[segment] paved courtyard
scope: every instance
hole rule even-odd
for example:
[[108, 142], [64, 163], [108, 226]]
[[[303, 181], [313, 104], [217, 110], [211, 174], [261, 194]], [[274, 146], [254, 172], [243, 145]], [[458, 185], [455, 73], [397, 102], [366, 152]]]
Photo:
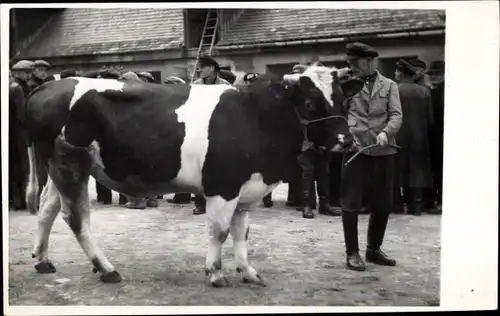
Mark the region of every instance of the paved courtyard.
[[[158, 209], [130, 210], [117, 205], [118, 195], [114, 192], [114, 205], [106, 206], [95, 203], [95, 188], [93, 180], [89, 188], [92, 201], [91, 225], [93, 233], [105, 253], [124, 278], [120, 284], [102, 284], [71, 232], [60, 216], [56, 219], [50, 239], [49, 255], [57, 269], [56, 274], [36, 274], [31, 254], [36, 228], [36, 217], [25, 212], [10, 212], [9, 231], [9, 304], [14, 305], [248, 305], [411, 306], [439, 306], [440, 252], [441, 216], [431, 215], [416, 217], [405, 215], [393, 215], [390, 220], [383, 249], [398, 261], [397, 267], [384, 267], [368, 264], [366, 273], [346, 270], [342, 226], [340, 217], [319, 216], [311, 220], [303, 219], [300, 213], [285, 206], [287, 185], [282, 185], [274, 191], [275, 206], [271, 209], [259, 208], [250, 215], [249, 260], [267, 283], [267, 287], [244, 284], [235, 270], [231, 237], [223, 247], [223, 268], [232, 284], [230, 288], [214, 289], [206, 285], [204, 270], [206, 247], [204, 216], [192, 216], [193, 205], [174, 205], [162, 200]], [[360, 247], [364, 256], [368, 215], [362, 215], [360, 219]]]

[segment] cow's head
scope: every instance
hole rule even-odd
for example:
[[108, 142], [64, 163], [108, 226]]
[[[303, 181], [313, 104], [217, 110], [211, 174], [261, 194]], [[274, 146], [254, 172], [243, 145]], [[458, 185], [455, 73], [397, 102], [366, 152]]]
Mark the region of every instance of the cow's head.
[[[349, 72], [349, 68], [337, 69], [313, 64], [304, 71], [305, 72], [285, 75], [283, 79], [286, 85], [293, 91], [291, 100], [301, 120], [312, 121], [333, 115], [344, 116], [344, 104], [345, 100], [357, 94], [363, 87], [364, 83], [356, 79], [345, 79]], [[341, 134], [345, 135], [349, 132], [346, 120], [332, 120], [330, 119], [317, 124], [310, 125], [313, 129], [326, 128], [326, 132], [336, 139]]]

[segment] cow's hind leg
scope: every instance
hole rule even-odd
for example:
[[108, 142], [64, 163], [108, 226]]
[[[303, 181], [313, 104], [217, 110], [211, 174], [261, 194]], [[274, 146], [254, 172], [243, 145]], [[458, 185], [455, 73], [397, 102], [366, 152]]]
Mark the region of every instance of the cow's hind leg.
[[247, 283], [253, 283], [264, 286], [265, 284], [257, 272], [248, 262], [248, 249], [247, 244], [249, 233], [249, 211], [242, 209], [237, 209], [234, 214], [231, 222], [230, 231], [233, 240], [233, 244], [236, 263], [236, 271], [243, 274], [243, 281]]
[[48, 258], [48, 250], [49, 238], [52, 227], [56, 217], [60, 210], [61, 206], [59, 193], [53, 182], [49, 179], [47, 184], [44, 188], [41, 197], [40, 206], [40, 210], [37, 217], [38, 226], [38, 230], [33, 249], [32, 256], [34, 258], [38, 258], [38, 263], [34, 266], [38, 273], [54, 273], [56, 270], [53, 264]]
[[219, 196], [207, 198], [206, 206], [207, 222], [207, 229], [209, 241], [205, 272], [209, 278], [210, 284], [214, 287], [224, 287], [229, 285], [229, 283], [223, 274], [222, 269], [221, 251], [222, 245], [228, 237], [231, 220], [234, 213], [238, 200], [237, 198], [228, 202]]
[[88, 257], [94, 266], [94, 272], [100, 272], [102, 281], [106, 283], [117, 283], [121, 281], [121, 276], [107, 259], [104, 254], [95, 241], [91, 234], [90, 225], [90, 218], [88, 188], [91, 162], [88, 154], [85, 149], [74, 147], [59, 139], [58, 142], [59, 148], [55, 149], [56, 155], [49, 165], [49, 173], [61, 195], [63, 218], [75, 235], [77, 240]]

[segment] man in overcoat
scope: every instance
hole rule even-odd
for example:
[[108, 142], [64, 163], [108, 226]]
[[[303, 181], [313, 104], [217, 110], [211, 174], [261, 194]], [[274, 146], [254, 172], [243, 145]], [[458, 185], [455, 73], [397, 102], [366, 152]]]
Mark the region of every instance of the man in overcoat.
[[419, 70], [404, 60], [400, 60], [396, 66], [395, 77], [399, 79], [399, 92], [402, 110], [405, 118], [396, 137], [397, 142], [400, 147], [396, 160], [396, 169], [398, 185], [395, 189], [395, 207], [402, 208], [402, 202], [399, 188], [402, 188], [403, 196], [402, 197], [408, 208], [408, 214], [420, 216], [422, 212], [423, 202], [423, 190], [427, 188], [433, 188], [433, 180], [430, 157], [430, 132], [433, 128], [434, 122], [431, 96], [429, 90], [425, 87], [418, 83], [420, 81]]
[[346, 60], [349, 64], [354, 76], [366, 82], [363, 89], [349, 100], [346, 106], [347, 118], [350, 134], [354, 137], [356, 147], [363, 151], [346, 165], [347, 161], [353, 157], [355, 153], [349, 152], [344, 155], [342, 174], [341, 193], [342, 218], [347, 257], [346, 264], [349, 269], [357, 271], [364, 271], [366, 267], [359, 254], [358, 235], [358, 212], [362, 208], [364, 195], [368, 193], [370, 198], [368, 202], [371, 212], [368, 227], [366, 257], [366, 261], [381, 265], [394, 266], [396, 261], [387, 256], [381, 249], [390, 213], [393, 207], [394, 187], [394, 157], [397, 152], [395, 137], [399, 130], [403, 119], [397, 83], [381, 75], [375, 68], [374, 59], [378, 56], [378, 52], [368, 45], [359, 42], [347, 44]]

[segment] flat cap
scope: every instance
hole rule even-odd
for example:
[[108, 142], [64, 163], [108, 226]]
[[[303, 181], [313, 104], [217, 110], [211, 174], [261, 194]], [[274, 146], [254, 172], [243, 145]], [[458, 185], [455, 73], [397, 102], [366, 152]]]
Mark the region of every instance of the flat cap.
[[154, 82], [155, 81], [154, 77], [151, 73], [147, 72], [139, 72], [136, 74], [140, 77], [145, 78], [150, 82]]
[[135, 73], [131, 71], [124, 73], [120, 78], [120, 79], [129, 80], [141, 81], [138, 75]]
[[219, 76], [223, 79], [227, 81], [231, 84], [235, 84], [234, 83], [236, 79], [236, 75], [234, 74], [230, 71], [223, 69], [221, 69], [220, 72]]
[[443, 72], [445, 71], [445, 62], [443, 61], [434, 61], [430, 63], [429, 68], [427, 71], [428, 74]]
[[413, 59], [408, 61], [410, 65], [414, 66], [415, 67], [420, 68], [425, 70], [427, 67], [426, 63], [423, 61], [419, 59]]
[[67, 78], [69, 77], [73, 77], [77, 76], [77, 70], [75, 69], [66, 69], [62, 71], [61, 71], [60, 75], [61, 79]]
[[21, 60], [12, 66], [12, 70], [31, 70], [34, 64], [33, 62], [26, 60]]
[[374, 58], [379, 56], [378, 52], [376, 50], [369, 46], [363, 43], [359, 42], [354, 42], [356, 43], [350, 43], [346, 45], [346, 56], [348, 59], [367, 58]]
[[294, 73], [303, 73], [307, 68], [307, 66], [302, 64], [297, 64], [293, 66], [292, 71]]
[[47, 62], [43, 60], [36, 60], [33, 65], [33, 67], [47, 68], [51, 68], [51, 65]]
[[403, 59], [401, 59], [397, 62], [396, 63], [396, 69], [397, 69], [405, 73], [414, 74], [417, 72], [417, 68], [408, 61]]
[[165, 78], [164, 81], [165, 84], [186, 84], [186, 81], [181, 78], [174, 76], [169, 76]]
[[213, 66], [217, 69], [221, 68], [220, 67], [219, 63], [213, 58], [210, 56], [202, 56], [200, 57], [199, 58], [199, 65], [202, 66], [202, 65], [207, 66]]

